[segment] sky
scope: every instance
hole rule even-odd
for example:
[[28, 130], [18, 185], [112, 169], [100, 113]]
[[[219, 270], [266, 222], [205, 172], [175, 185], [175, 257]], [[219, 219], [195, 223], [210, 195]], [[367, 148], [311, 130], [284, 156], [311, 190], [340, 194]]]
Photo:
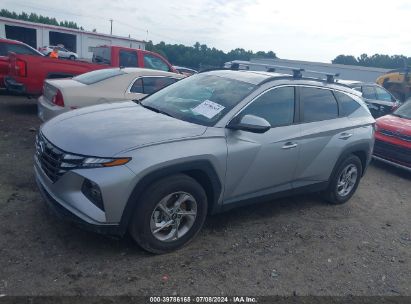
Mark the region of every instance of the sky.
[[411, 4], [409, 0], [374, 1], [370, 0], [350, 0], [338, 1], [312, 0], [308, 1], [284, 0], [182, 0], [55, 0], [51, 1], [25, 0], [0, 0], [0, 8], [18, 12], [33, 12], [63, 20], [75, 21], [79, 25], [90, 31], [94, 29], [101, 33], [110, 33], [110, 19], [113, 19], [113, 34], [121, 36], [129, 36], [142, 40], [151, 40], [155, 43], [162, 41], [173, 44], [192, 45], [196, 42], [227, 51], [237, 48], [256, 51], [274, 51], [279, 58], [324, 62], [329, 62], [340, 54], [359, 56], [364, 53], [371, 55], [376, 53], [392, 55], [397, 54], [411, 56], [411, 44], [410, 27]]

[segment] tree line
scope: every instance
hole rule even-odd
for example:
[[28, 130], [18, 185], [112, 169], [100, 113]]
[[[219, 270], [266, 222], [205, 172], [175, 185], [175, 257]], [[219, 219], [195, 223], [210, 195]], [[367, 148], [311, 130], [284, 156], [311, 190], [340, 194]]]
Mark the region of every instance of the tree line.
[[192, 46], [186, 46], [182, 44], [167, 44], [163, 41], [154, 45], [152, 41], [148, 41], [146, 45], [146, 49], [160, 54], [166, 58], [170, 62], [175, 65], [179, 65], [199, 70], [222, 67], [225, 62], [235, 60], [242, 60], [247, 61], [253, 58], [277, 58], [275, 53], [271, 51], [266, 52], [262, 51], [254, 52], [250, 50], [246, 50], [241, 48], [237, 48], [228, 52], [209, 47], [205, 44], [201, 44], [197, 42]]
[[55, 17], [51, 18], [46, 16], [39, 15], [35, 13], [31, 13], [29, 14], [25, 12], [18, 14], [15, 12], [8, 11], [7, 9], [1, 9], [0, 12], [0, 16], [13, 19], [21, 20], [38, 23], [52, 25], [60, 26], [64, 27], [69, 28], [84, 30], [84, 28], [80, 26], [78, 26], [76, 22], [70, 21], [62, 21], [58, 22]]
[[340, 55], [333, 59], [331, 63], [337, 64], [352, 65], [369, 67], [373, 67], [391, 69], [395, 69], [404, 68], [406, 65], [411, 66], [411, 57], [407, 57], [403, 55], [395, 55], [389, 56], [391, 55], [375, 54], [369, 57], [367, 54], [362, 54], [357, 58], [351, 55]]

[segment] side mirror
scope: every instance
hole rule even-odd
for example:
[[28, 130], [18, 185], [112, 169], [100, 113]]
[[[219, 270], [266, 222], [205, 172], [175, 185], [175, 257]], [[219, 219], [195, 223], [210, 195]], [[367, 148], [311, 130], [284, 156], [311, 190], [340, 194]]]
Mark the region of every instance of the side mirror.
[[271, 126], [269, 122], [263, 118], [253, 115], [245, 115], [238, 119], [236, 118], [231, 121], [227, 126], [227, 128], [235, 130], [240, 130], [247, 131], [255, 133], [263, 133], [267, 131], [271, 128]]

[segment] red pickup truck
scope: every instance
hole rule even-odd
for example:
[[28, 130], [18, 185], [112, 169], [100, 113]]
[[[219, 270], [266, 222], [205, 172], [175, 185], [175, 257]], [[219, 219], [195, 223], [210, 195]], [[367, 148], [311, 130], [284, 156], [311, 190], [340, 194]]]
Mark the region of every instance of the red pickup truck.
[[168, 71], [178, 73], [168, 61], [158, 54], [144, 50], [115, 46], [101, 46], [93, 48], [93, 53], [92, 62], [82, 61], [78, 60], [74, 61], [38, 56], [15, 54], [11, 53], [9, 57], [10, 65], [9, 74], [4, 78], [4, 82], [8, 90], [22, 94], [31, 95], [41, 95], [44, 81], [45, 79], [62, 78], [70, 77], [94, 70], [112, 67], [138, 67]]
[[28, 45], [23, 43], [19, 41], [7, 39], [0, 38], [0, 88], [4, 88], [4, 77], [8, 75], [9, 71], [9, 54], [12, 52], [18, 54], [29, 54], [33, 56], [44, 56], [42, 54]]

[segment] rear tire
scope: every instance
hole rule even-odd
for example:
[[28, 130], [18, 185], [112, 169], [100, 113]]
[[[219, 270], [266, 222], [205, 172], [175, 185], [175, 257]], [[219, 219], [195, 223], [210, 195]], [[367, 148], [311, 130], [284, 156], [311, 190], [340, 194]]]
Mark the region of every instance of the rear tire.
[[189, 176], [182, 174], [178, 174], [160, 180], [150, 185], [144, 192], [137, 203], [129, 230], [132, 237], [143, 249], [153, 253], [159, 254], [173, 251], [183, 246], [193, 239], [201, 229], [207, 214], [207, 197], [205, 191], [199, 183]]
[[360, 181], [362, 174], [362, 164], [360, 159], [356, 156], [351, 154], [346, 158], [338, 165], [334, 171], [330, 180], [328, 188], [324, 191], [323, 196], [329, 203], [334, 204], [341, 204], [345, 203], [352, 197], [356, 190]]

